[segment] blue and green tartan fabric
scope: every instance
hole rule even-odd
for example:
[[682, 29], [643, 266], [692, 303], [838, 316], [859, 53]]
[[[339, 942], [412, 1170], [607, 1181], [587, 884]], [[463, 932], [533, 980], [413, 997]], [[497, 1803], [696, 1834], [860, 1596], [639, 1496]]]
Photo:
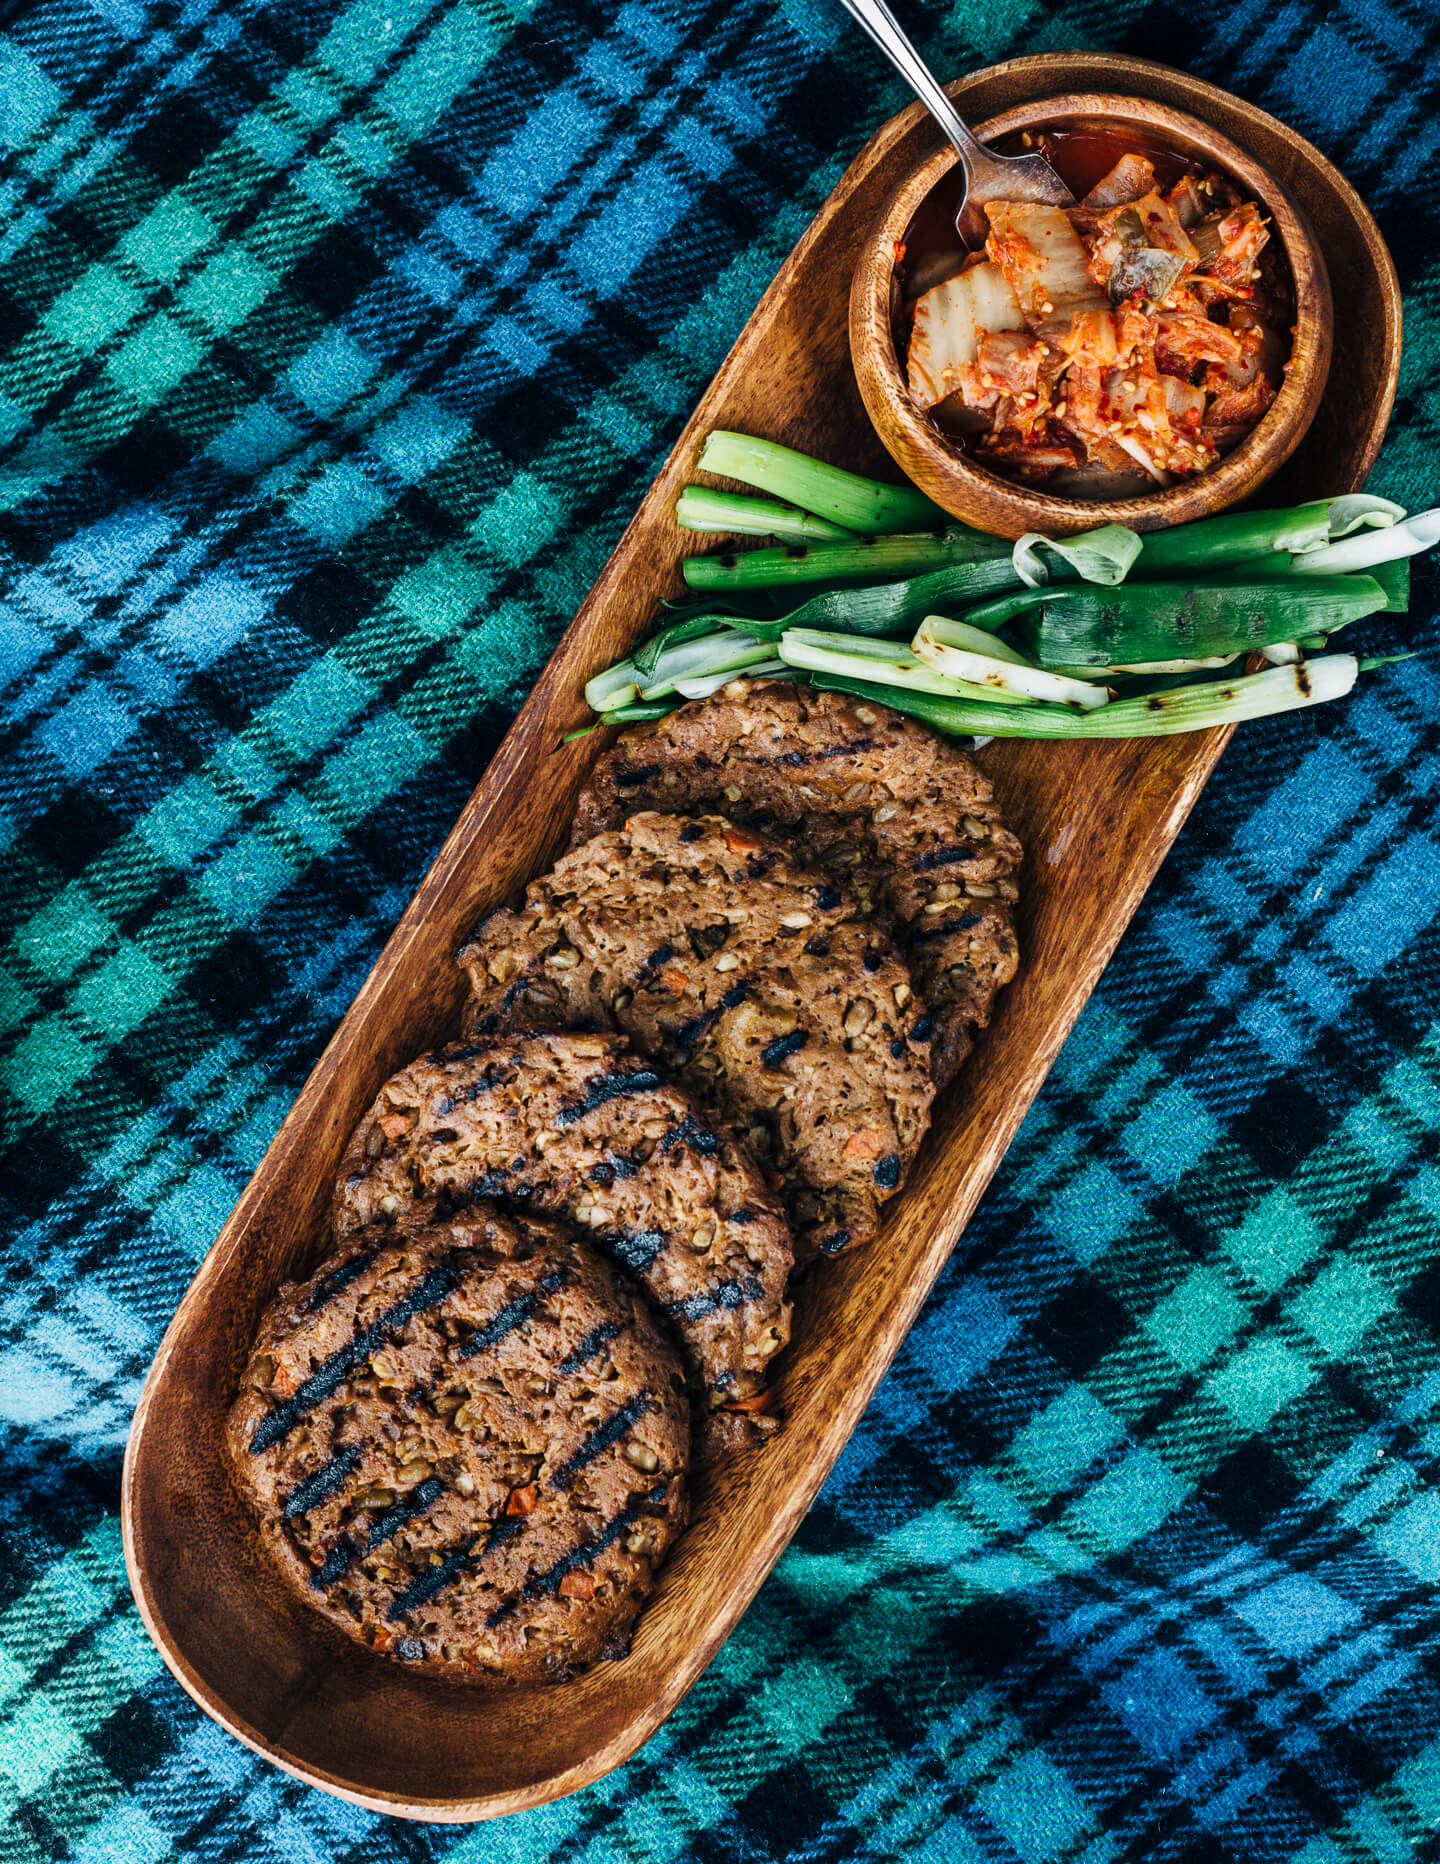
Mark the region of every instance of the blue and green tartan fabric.
[[[41, 0], [0, 8], [0, 564], [3, 1246], [0, 1328], [0, 1861], [153, 1860], [807, 1860], [1367, 1864], [1440, 1854], [1440, 858], [1440, 682], [1432, 659], [1387, 666], [1342, 706], [1242, 728], [894, 1368], [793, 1546], [704, 1680], [636, 1760], [579, 1796], [488, 1828], [420, 1828], [368, 1815], [282, 1777], [203, 1719], [161, 1666], [128, 1600], [116, 1513], [122, 1441], [145, 1367], [183, 1289], [678, 428], [775, 268], [868, 132], [903, 100], [833, 0]], [[1413, 505], [1436, 499], [1440, 352], [1440, 17], [1418, 0], [1130, 0], [909, 5], [902, 15], [943, 72], [1024, 51], [1098, 44], [1179, 62], [1276, 110], [1340, 159], [1380, 214], [1406, 286], [1407, 349], [1396, 419], [1375, 485]], [[1435, 579], [1422, 570], [1412, 619], [1365, 627], [1372, 650], [1435, 644]]]

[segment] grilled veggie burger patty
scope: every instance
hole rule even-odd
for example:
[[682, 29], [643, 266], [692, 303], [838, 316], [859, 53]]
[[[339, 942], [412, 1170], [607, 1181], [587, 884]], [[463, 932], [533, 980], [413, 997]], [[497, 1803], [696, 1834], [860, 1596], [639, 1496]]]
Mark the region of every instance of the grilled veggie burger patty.
[[285, 1286], [262, 1320], [227, 1430], [233, 1462], [287, 1583], [343, 1631], [375, 1651], [463, 1682], [491, 1684], [560, 1680], [597, 1656], [621, 1654], [660, 1563], [685, 1522], [690, 1416], [678, 1357], [619, 1273], [551, 1222], [476, 1207], [403, 1236], [383, 1222], [359, 1229], [304, 1284]]
[[380, 1221], [408, 1223], [415, 1208], [491, 1197], [565, 1215], [617, 1264], [641, 1281], [676, 1333], [702, 1396], [701, 1439], [710, 1452], [746, 1441], [769, 1424], [741, 1407], [760, 1401], [769, 1362], [789, 1338], [791, 1239], [781, 1208], [757, 1167], [723, 1127], [615, 1035], [531, 1033], [458, 1044], [414, 1062], [389, 1080], [353, 1134], [340, 1170], [333, 1212], [337, 1239]]
[[522, 908], [491, 914], [458, 955], [472, 983], [465, 1028], [474, 1039], [537, 1025], [619, 1029], [729, 1121], [750, 1151], [781, 1174], [799, 1254], [836, 1253], [867, 1240], [878, 1226], [878, 1208], [901, 1184], [926, 1128], [934, 1091], [929, 1072], [929, 1020], [886, 936], [860, 913], [853, 895], [795, 861], [782, 846], [717, 816], [689, 818], [647, 811], [573, 849], [528, 888]]
[[637, 810], [710, 811], [781, 837], [890, 925], [932, 1018], [931, 1065], [937, 1087], [949, 1082], [971, 1045], [973, 1031], [987, 1024], [995, 995], [1015, 974], [1018, 958], [1012, 911], [1022, 847], [1002, 819], [989, 782], [959, 749], [886, 707], [785, 682], [736, 680], [714, 695], [625, 732], [596, 765], [577, 807], [572, 844], [617, 828]]

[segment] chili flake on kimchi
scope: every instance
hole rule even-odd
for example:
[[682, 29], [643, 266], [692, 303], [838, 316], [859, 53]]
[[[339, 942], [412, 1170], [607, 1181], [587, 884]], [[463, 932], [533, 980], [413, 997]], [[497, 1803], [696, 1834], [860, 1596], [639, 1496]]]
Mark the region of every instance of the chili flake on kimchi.
[[1259, 265], [1270, 231], [1263, 213], [1221, 176], [1186, 176], [1162, 193], [1150, 160], [1128, 152], [1073, 209], [1003, 201], [986, 204], [990, 237], [957, 274], [923, 293], [916, 306], [908, 356], [908, 386], [915, 403], [964, 431], [973, 455], [999, 472], [1083, 496], [1134, 484], [1136, 491], [1203, 471], [1252, 430], [1277, 393], [1288, 345], [1283, 296]]

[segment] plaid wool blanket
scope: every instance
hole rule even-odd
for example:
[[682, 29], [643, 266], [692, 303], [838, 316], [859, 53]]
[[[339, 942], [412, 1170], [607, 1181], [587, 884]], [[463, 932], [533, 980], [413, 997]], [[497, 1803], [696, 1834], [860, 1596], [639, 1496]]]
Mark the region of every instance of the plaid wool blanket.
[[[905, 99], [832, 0], [13, 0], [0, 11], [0, 846], [0, 1130], [5, 1148], [0, 1383], [0, 1861], [345, 1860], [874, 1860], [1358, 1864], [1440, 1854], [1440, 840], [1440, 681], [1433, 658], [1387, 666], [1343, 705], [1241, 728], [904, 1350], [797, 1540], [703, 1681], [635, 1761], [579, 1796], [487, 1828], [421, 1828], [368, 1815], [285, 1778], [204, 1720], [162, 1667], [129, 1602], [116, 1512], [122, 1443], [145, 1367], [186, 1284], [694, 401], [787, 250], [868, 133]], [[1436, 501], [1440, 362], [1440, 17], [1418, 0], [908, 2], [903, 17], [942, 74], [1028, 50], [1098, 44], [1180, 63], [1273, 109], [1341, 161], [1379, 213], [1406, 287], [1407, 350], [1397, 415], [1373, 486], [1416, 507]], [[1422, 568], [1412, 618], [1364, 624], [1370, 652], [1435, 644], [1435, 578]]]

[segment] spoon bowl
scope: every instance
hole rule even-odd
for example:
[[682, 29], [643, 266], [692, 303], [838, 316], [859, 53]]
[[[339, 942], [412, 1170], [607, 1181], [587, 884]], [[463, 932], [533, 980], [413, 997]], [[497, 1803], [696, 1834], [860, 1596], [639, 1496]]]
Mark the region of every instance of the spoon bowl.
[[882, 0], [841, 0], [843, 4], [915, 92], [955, 150], [966, 184], [955, 218], [956, 231], [965, 244], [976, 251], [984, 245], [990, 227], [984, 211], [985, 202], [1000, 200], [1066, 207], [1074, 204], [1074, 194], [1043, 155], [999, 156], [975, 137]]

